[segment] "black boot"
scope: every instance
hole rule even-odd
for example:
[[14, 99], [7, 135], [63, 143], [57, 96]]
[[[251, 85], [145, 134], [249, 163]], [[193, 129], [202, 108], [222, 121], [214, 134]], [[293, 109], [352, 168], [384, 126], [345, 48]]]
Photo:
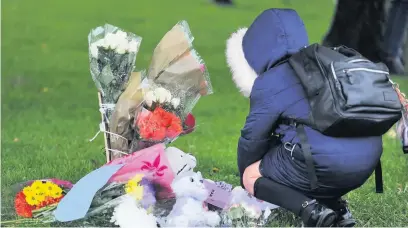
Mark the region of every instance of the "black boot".
[[307, 201], [302, 204], [303, 209], [301, 215], [302, 220], [305, 227], [330, 227], [335, 225], [338, 219], [337, 220], [337, 215], [333, 210], [326, 207], [321, 204], [318, 204], [316, 200], [311, 200], [313, 201]]
[[338, 220], [336, 226], [339, 227], [354, 227], [356, 223], [356, 222], [353, 218], [351, 213], [348, 207], [348, 204], [346, 200], [344, 200], [340, 199], [338, 202], [338, 208], [335, 209], [336, 214], [337, 212]]

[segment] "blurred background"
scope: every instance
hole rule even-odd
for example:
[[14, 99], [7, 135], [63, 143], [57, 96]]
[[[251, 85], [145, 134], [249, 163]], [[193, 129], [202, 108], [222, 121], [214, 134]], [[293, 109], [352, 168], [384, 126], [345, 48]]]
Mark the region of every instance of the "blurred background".
[[[92, 170], [104, 164], [105, 159], [102, 135], [91, 143], [89, 139], [97, 132], [100, 119], [96, 87], [90, 76], [89, 68], [87, 36], [91, 29], [108, 23], [144, 37], [136, 61], [136, 70], [147, 69], [155, 46], [168, 30], [181, 20], [187, 21], [195, 38], [194, 45], [208, 67], [215, 93], [201, 99], [193, 111], [197, 121], [197, 128], [195, 132], [176, 141], [175, 146], [196, 156], [199, 169], [206, 178], [223, 181], [237, 185], [236, 150], [238, 138], [248, 110], [248, 100], [242, 97], [234, 86], [225, 59], [225, 43], [230, 34], [239, 28], [249, 26], [258, 14], [269, 8], [294, 8], [305, 22], [309, 35], [310, 43], [323, 42], [329, 45], [344, 43], [364, 52], [372, 58], [388, 62], [389, 66], [399, 70], [399, 60], [403, 64], [407, 52], [402, 43], [395, 48], [380, 42], [387, 27], [387, 13], [391, 5], [383, 6], [385, 1], [351, 1], [356, 2], [374, 2], [370, 6], [355, 3], [354, 7], [349, 5], [336, 15], [336, 1], [322, 0], [242, 0], [224, 1], [196, 0], [78, 0], [64, 1], [42, 0], [33, 1], [21, 0], [7, 0], [1, 2], [2, 13], [1, 62], [2, 119], [1, 140], [1, 197], [2, 217], [12, 214], [13, 185], [28, 180], [42, 178], [59, 178], [75, 182]], [[391, 130], [384, 138], [384, 153], [383, 162], [385, 194], [375, 194], [372, 179], [360, 189], [347, 195], [359, 226], [405, 226], [408, 222], [408, 161], [401, 151], [401, 144]], [[283, 213], [272, 225], [281, 226], [297, 225], [292, 215]], [[395, 19], [399, 24], [390, 29], [394, 33], [387, 44], [395, 44], [401, 27], [401, 19]], [[397, 73], [401, 76], [393, 76], [404, 91], [408, 91], [408, 85], [403, 72]], [[398, 49], [398, 54], [390, 55], [387, 50]], [[360, 15], [351, 22], [344, 20], [353, 16]]]

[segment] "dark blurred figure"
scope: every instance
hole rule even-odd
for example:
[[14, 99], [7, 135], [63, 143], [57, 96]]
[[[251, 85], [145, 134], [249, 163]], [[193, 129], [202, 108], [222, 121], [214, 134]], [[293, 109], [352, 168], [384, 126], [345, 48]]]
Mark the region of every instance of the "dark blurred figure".
[[389, 67], [391, 74], [403, 74], [404, 70], [403, 61], [400, 57], [399, 53], [402, 48], [404, 32], [406, 30], [407, 12], [407, 0], [393, 1], [387, 19], [386, 10], [386, 0], [337, 0], [336, 12], [329, 30], [323, 41], [323, 45], [328, 46], [333, 46], [344, 45], [357, 50], [363, 55], [372, 61], [377, 62], [383, 62]]
[[233, 4], [232, 0], [214, 0], [215, 3], [219, 5], [233, 5]]
[[391, 1], [391, 5], [388, 14], [387, 20], [385, 25], [384, 42], [383, 40], [382, 51], [383, 49], [382, 58], [383, 62], [389, 67], [391, 73], [398, 74], [405, 74], [404, 63], [404, 53], [403, 55], [404, 37], [407, 29], [408, 17], [408, 0], [395, 0]]
[[383, 37], [383, 24], [385, 20], [385, 11], [384, 6], [385, 0], [373, 0], [369, 1], [363, 0], [338, 0], [337, 2], [335, 14], [330, 28], [323, 42], [323, 45], [328, 46], [334, 46], [343, 45], [358, 50], [363, 55], [373, 61], [377, 62], [381, 60], [381, 48]]

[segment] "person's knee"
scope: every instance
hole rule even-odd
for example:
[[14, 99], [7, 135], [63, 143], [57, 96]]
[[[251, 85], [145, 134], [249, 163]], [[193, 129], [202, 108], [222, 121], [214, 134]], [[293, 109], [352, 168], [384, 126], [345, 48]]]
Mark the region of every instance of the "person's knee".
[[254, 186], [257, 179], [261, 177], [261, 175], [259, 171], [259, 167], [260, 161], [259, 161], [257, 162], [256, 162], [246, 168], [243, 174], [243, 183], [244, 187], [250, 194], [254, 195]]

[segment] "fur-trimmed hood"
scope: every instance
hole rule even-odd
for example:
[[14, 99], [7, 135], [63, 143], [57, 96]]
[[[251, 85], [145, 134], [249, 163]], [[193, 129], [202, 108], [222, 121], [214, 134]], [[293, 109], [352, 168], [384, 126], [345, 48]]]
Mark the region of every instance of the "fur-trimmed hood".
[[226, 54], [227, 62], [232, 73], [233, 80], [240, 91], [245, 97], [249, 97], [255, 80], [257, 76], [265, 72], [274, 64], [285, 56], [295, 53], [301, 48], [308, 45], [308, 36], [303, 22], [295, 10], [288, 9], [269, 9], [260, 14], [255, 20], [249, 28], [242, 28], [235, 32], [231, 36], [227, 41]]

